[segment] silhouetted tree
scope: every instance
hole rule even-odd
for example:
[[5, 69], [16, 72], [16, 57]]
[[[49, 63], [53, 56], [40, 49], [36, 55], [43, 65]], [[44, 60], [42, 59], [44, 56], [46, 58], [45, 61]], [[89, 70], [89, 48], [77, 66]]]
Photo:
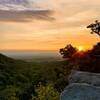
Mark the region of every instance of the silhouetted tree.
[[85, 53], [84, 52], [84, 56], [82, 58], [78, 59], [78, 63], [76, 64], [78, 64], [81, 71], [86, 71], [91, 72], [100, 73], [100, 42], [96, 44], [93, 48], [93, 49], [90, 50]]
[[91, 51], [91, 54], [95, 56], [100, 56], [100, 42], [98, 42], [97, 45], [95, 45]]
[[64, 48], [61, 48], [59, 52], [60, 52], [60, 53], [63, 57], [64, 58], [71, 58], [77, 51], [77, 49], [70, 44], [68, 45]]
[[100, 23], [97, 19], [95, 22], [96, 23], [93, 23], [87, 26], [87, 28], [90, 28], [91, 30], [91, 34], [95, 33], [99, 35], [100, 37]]

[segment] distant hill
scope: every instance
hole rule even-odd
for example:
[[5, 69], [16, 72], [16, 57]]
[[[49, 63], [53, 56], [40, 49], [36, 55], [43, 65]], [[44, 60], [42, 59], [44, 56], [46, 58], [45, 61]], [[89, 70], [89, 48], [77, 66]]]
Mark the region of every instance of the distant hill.
[[[64, 78], [63, 72], [63, 68], [66, 64], [66, 62], [58, 61], [49, 61], [51, 62], [45, 61], [41, 62], [37, 60], [38, 61], [27, 62], [20, 60], [13, 59], [6, 56], [2, 54], [0, 54], [0, 100], [32, 100], [32, 96], [36, 96], [33, 94], [38, 94], [37, 89], [35, 86], [39, 84], [41, 82], [44, 86], [47, 85], [48, 87], [48, 83], [54, 84], [52, 88], [56, 89], [57, 91], [61, 91], [66, 85], [67, 83], [67, 79], [65, 78], [69, 75], [67, 73]], [[64, 84], [61, 83], [64, 82]], [[50, 93], [52, 92], [51, 90]], [[15, 99], [12, 99], [13, 98]]]
[[57, 61], [62, 60], [62, 58], [60, 54], [58, 53], [60, 52], [54, 51], [0, 51], [1, 53], [8, 56], [9, 57], [14, 58], [12, 59], [17, 59], [26, 61], [30, 62], [35, 61]]
[[14, 61], [13, 59], [2, 54], [0, 54], [0, 63], [6, 63], [4, 62], [9, 63], [10, 63]]
[[0, 69], [3, 69], [8, 66], [12, 64], [10, 63], [14, 63], [15, 61], [15, 60], [6, 56], [2, 54], [0, 54]]
[[3, 70], [11, 70], [16, 71], [16, 69], [20, 70], [24, 70], [23, 69], [25, 66], [27, 69], [30, 64], [26, 62], [21, 60], [17, 60], [4, 55], [5, 54], [1, 54], [0, 52], [0, 68], [1, 72], [3, 68]]

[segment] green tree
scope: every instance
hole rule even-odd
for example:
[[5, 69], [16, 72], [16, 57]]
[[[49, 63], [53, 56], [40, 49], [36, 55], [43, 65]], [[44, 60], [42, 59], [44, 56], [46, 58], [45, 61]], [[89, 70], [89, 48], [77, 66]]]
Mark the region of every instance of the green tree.
[[6, 89], [3, 90], [1, 94], [0, 92], [0, 98], [3, 98], [1, 99], [0, 100], [20, 100], [18, 99], [16, 94], [19, 90], [17, 87], [13, 86], [9, 85], [11, 86], [7, 86]]
[[40, 84], [36, 89], [37, 94], [36, 98], [34, 95], [32, 99], [33, 100], [58, 100], [59, 98], [59, 94], [54, 88], [52, 84], [48, 84], [45, 86], [44, 86]]

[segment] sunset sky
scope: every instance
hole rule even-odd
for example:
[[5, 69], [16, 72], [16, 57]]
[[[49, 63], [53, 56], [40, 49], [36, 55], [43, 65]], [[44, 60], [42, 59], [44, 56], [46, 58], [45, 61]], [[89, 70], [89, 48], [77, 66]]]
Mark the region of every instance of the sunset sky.
[[92, 1], [86, 0], [0, 0], [0, 50], [60, 50], [58, 49], [67, 45], [67, 44], [71, 44], [77, 47], [83, 47], [84, 49], [88, 49], [92, 47], [95, 43], [100, 41], [100, 37], [98, 35], [94, 34], [95, 35], [90, 34], [90, 30], [85, 27], [90, 24], [96, 20], [100, 20], [100, 0], [90, 0]]

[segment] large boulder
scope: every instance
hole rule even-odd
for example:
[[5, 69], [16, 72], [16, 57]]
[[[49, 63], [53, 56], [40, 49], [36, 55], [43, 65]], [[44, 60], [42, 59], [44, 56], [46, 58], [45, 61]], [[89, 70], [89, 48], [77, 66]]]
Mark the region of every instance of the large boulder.
[[74, 83], [72, 84], [71, 84], [65, 88], [65, 89], [62, 93], [60, 99], [61, 100], [100, 100], [100, 88], [98, 87], [86, 84]]
[[100, 100], [100, 74], [86, 72], [76, 71], [72, 71], [72, 72], [69, 78], [69, 84], [61, 94], [61, 96], [60, 100]]
[[76, 83], [86, 83], [93, 86], [100, 86], [100, 74], [87, 72], [76, 71], [72, 71], [72, 72], [69, 78], [69, 84]]

